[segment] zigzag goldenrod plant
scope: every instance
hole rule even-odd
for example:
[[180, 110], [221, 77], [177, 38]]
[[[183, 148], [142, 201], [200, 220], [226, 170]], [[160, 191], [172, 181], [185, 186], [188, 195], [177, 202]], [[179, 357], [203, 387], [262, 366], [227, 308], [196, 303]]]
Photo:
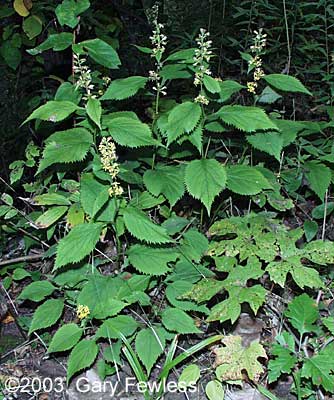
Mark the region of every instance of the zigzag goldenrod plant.
[[[290, 174], [296, 167], [283, 163], [282, 154], [309, 126], [300, 122], [281, 119], [273, 110], [273, 97], [286, 94], [307, 96], [311, 93], [294, 77], [281, 74], [264, 74], [261, 57], [266, 43], [266, 34], [258, 30], [249, 57], [249, 66], [254, 69], [253, 80], [245, 86], [233, 80], [215, 79], [214, 48], [207, 31], [201, 28], [194, 47], [170, 52], [164, 30], [155, 13], [150, 48], [137, 46], [137, 50], [153, 60], [155, 68], [144, 75], [113, 79], [113, 71], [122, 65], [114, 47], [99, 38], [76, 43], [72, 33], [57, 33], [52, 36], [52, 48], [72, 48], [74, 64], [72, 78], [59, 86], [54, 98], [37, 108], [24, 122], [39, 135], [52, 131], [44, 141], [41, 156], [36, 152], [35, 162], [13, 166], [12, 179], [17, 181], [27, 166], [34, 168], [38, 159], [35, 181], [25, 186], [32, 195], [34, 233], [52, 245], [46, 256], [55, 262], [47, 280], [33, 282], [24, 289], [19, 298], [35, 301], [38, 305], [30, 324], [29, 334], [55, 326], [59, 327], [49, 344], [49, 353], [69, 352], [68, 381], [81, 370], [90, 367], [98, 357], [102, 377], [116, 372], [125, 358], [129, 361], [138, 380], [148, 380], [159, 359], [165, 360], [159, 379], [165, 382], [171, 369], [208, 345], [218, 341], [232, 349], [228, 357], [223, 346], [215, 349], [217, 370], [207, 388], [208, 400], [221, 399], [224, 383], [240, 382], [247, 373], [250, 380], [259, 381], [267, 355], [261, 344], [252, 344], [243, 357], [240, 337], [205, 336], [204, 324], [236, 322], [245, 305], [255, 317], [271, 292], [291, 285], [311, 291], [326, 290], [326, 283], [318, 273], [334, 261], [334, 245], [325, 241], [312, 241], [301, 247], [297, 244], [304, 235], [303, 229], [288, 229], [280, 220], [279, 213], [294, 208], [293, 196], [286, 196], [290, 189], [282, 191], [282, 181], [290, 188], [296, 179]], [[298, 172], [308, 179], [309, 188], [323, 201], [330, 182], [326, 160], [300, 159]], [[306, 363], [301, 376], [310, 388], [330, 390], [334, 387], [320, 379], [311, 379]], [[178, 336], [194, 335], [199, 343], [175, 356]], [[234, 199], [239, 199], [256, 213], [233, 217]], [[280, 376], [274, 370], [283, 350], [279, 349], [271, 365], [270, 381]], [[65, 307], [73, 311], [70, 322], [61, 323]], [[1, 211], [3, 216], [14, 208], [10, 196], [4, 199], [7, 208]], [[29, 53], [37, 55], [50, 47], [43, 42]], [[163, 390], [153, 393], [145, 392], [145, 399], [161, 398]], [[199, 377], [199, 366], [192, 366], [195, 383]], [[262, 107], [253, 105], [255, 92]], [[187, 204], [186, 212], [180, 213], [180, 204]], [[36, 299], [33, 294], [38, 286], [41, 294]], [[297, 362], [292, 347], [291, 362]], [[321, 356], [311, 353], [309, 360]], [[296, 327], [296, 318], [290, 322]]]

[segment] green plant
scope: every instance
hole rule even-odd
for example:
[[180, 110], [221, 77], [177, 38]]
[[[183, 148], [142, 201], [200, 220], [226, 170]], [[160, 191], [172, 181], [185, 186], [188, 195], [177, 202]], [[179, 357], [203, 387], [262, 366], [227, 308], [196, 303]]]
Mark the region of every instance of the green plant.
[[[100, 376], [116, 373], [125, 357], [131, 366], [138, 381], [147, 382], [160, 356], [165, 358], [158, 382], [167, 381], [170, 370], [217, 340], [233, 345], [233, 362], [227, 362], [224, 348], [217, 350], [216, 378], [207, 387], [208, 399], [216, 399], [223, 391], [221, 382], [241, 380], [244, 369], [250, 380], [258, 381], [262, 368], [257, 359], [266, 357], [263, 346], [256, 342], [245, 350], [237, 336], [210, 336], [204, 339], [202, 324], [217, 321], [235, 323], [246, 303], [255, 315], [264, 304], [269, 286], [279, 292], [286, 287], [321, 289], [327, 284], [316, 268], [327, 271], [327, 265], [334, 263], [332, 242], [316, 240], [303, 245], [298, 244], [304, 233], [302, 229], [288, 229], [275, 214], [293, 209], [293, 200], [300, 195], [303, 173], [308, 181], [307, 186], [324, 202], [330, 186], [331, 175], [328, 140], [318, 147], [324, 158], [319, 161], [304, 154], [313, 146], [305, 146], [305, 136], [332, 125], [285, 120], [273, 107], [274, 101], [288, 93], [300, 96], [311, 96], [309, 90], [296, 78], [282, 74], [265, 74], [255, 69], [253, 78], [262, 94], [251, 96], [249, 88], [233, 80], [214, 78], [212, 71], [212, 44], [207, 31], [200, 29], [195, 47], [168, 52], [164, 26], [158, 22], [157, 9], [153, 9], [152, 48], [137, 46], [137, 50], [151, 59], [154, 65], [145, 76], [136, 75], [112, 79], [109, 75], [122, 66], [116, 44], [106, 38], [77, 39], [75, 31], [52, 33], [41, 43], [29, 50], [30, 55], [39, 55], [50, 49], [54, 51], [72, 50], [73, 75], [58, 87], [54, 98], [37, 107], [24, 121], [37, 134], [44, 137], [42, 149], [30, 144], [26, 152], [27, 160], [11, 163], [11, 184], [17, 184], [27, 167], [35, 170], [33, 181], [23, 185], [30, 198], [21, 200], [29, 205], [28, 211], [19, 209], [8, 194], [2, 197], [4, 204], [0, 210], [6, 230], [7, 222], [46, 248], [43, 257], [55, 261], [42, 280], [26, 271], [6, 269], [2, 275], [15, 280], [24, 277], [34, 280], [22, 292], [18, 300], [35, 302], [37, 307], [30, 322], [28, 334], [59, 326], [49, 345], [49, 353], [69, 351], [67, 377], [69, 381], [80, 371], [91, 366], [98, 356]], [[79, 3], [65, 0], [56, 9], [57, 22], [72, 29], [79, 23], [78, 15], [89, 10], [89, 2]], [[196, 335], [197, 344], [177, 354], [177, 335]], [[198, 368], [192, 367], [183, 373], [187, 382], [198, 379]], [[245, 216], [234, 217], [235, 199], [239, 200]], [[305, 227], [305, 236], [310, 241], [310, 226]], [[66, 10], [70, 2], [76, 5], [69, 14]], [[163, 396], [163, 385], [158, 389], [157, 398]], [[70, 318], [63, 321], [64, 310], [68, 311]], [[238, 104], [240, 92], [246, 103]], [[290, 148], [295, 146], [302, 148], [297, 153]], [[244, 355], [251, 359], [252, 365], [248, 365]], [[233, 377], [226, 372], [232, 367]]]
[[297, 396], [298, 400], [304, 398], [314, 398], [314, 386], [322, 395], [322, 391], [331, 392], [334, 390], [332, 379], [334, 367], [332, 354], [333, 348], [333, 317], [321, 317], [319, 310], [319, 305], [310, 297], [305, 293], [293, 299], [284, 313], [289, 331], [284, 331], [276, 337], [276, 342], [272, 348], [272, 355], [275, 357], [268, 364], [269, 372], [268, 377], [269, 383], [275, 382], [283, 374], [292, 374], [294, 378], [294, 390]]

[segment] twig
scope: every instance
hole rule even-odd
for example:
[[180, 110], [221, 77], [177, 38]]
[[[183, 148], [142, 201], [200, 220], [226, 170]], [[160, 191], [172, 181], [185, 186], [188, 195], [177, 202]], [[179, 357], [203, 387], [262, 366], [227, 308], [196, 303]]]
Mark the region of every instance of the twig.
[[39, 254], [23, 256], [11, 259], [0, 261], [0, 267], [17, 263], [29, 261], [38, 260], [44, 257], [45, 253], [40, 253], [42, 254]]
[[322, 229], [322, 234], [321, 238], [324, 242], [326, 230], [326, 224], [327, 212], [328, 194], [328, 190], [327, 188], [325, 195], [325, 200], [324, 213]]

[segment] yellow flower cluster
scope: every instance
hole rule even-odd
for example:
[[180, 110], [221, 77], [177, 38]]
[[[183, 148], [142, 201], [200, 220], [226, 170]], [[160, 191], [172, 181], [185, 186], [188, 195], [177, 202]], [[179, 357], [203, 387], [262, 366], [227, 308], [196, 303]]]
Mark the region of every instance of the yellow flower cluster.
[[205, 30], [201, 28], [199, 35], [196, 39], [197, 46], [199, 46], [195, 49], [195, 53], [193, 61], [193, 65], [195, 69], [195, 74], [194, 85], [197, 86], [202, 84], [205, 75], [211, 75], [211, 71], [209, 67], [209, 62], [213, 55], [211, 48], [212, 42], [213, 41], [209, 40], [210, 33]]
[[[101, 161], [103, 170], [109, 173], [114, 180], [119, 172], [119, 164], [115, 161], [117, 161], [116, 147], [114, 142], [113, 142], [111, 137], [103, 137], [101, 141], [99, 146], [99, 150], [101, 155]], [[113, 197], [121, 195], [124, 192], [118, 181], [114, 181], [108, 191], [110, 196]]]
[[73, 72], [76, 76], [75, 89], [81, 88], [85, 91], [85, 95], [83, 96], [84, 100], [91, 98], [97, 97], [93, 94], [94, 89], [94, 85], [92, 82], [92, 78], [91, 71], [86, 64], [86, 58], [80, 58], [80, 56], [74, 53], [73, 56]]
[[109, 195], [110, 197], [114, 197], [122, 195], [124, 191], [122, 187], [121, 187], [119, 182], [115, 181], [116, 182], [113, 182], [111, 187], [108, 190]]
[[163, 65], [162, 61], [162, 57], [166, 49], [167, 41], [167, 36], [163, 34], [164, 25], [158, 22], [158, 7], [156, 3], [152, 8], [150, 13], [149, 18], [154, 26], [153, 33], [150, 38], [152, 45], [152, 52], [151, 56], [155, 58], [155, 65], [156, 69], [154, 72], [153, 70], [149, 71], [149, 80], [153, 82], [153, 91], [157, 92], [157, 96], [166, 95], [166, 91], [167, 87], [162, 83], [162, 78], [160, 74], [161, 69]]
[[77, 308], [77, 317], [81, 320], [82, 320], [88, 317], [90, 313], [89, 307], [88, 306], [80, 305]]
[[259, 31], [254, 31], [255, 35], [253, 40], [254, 44], [250, 47], [251, 51], [254, 55], [248, 63], [250, 68], [254, 68], [253, 78], [254, 82], [247, 82], [247, 90], [251, 93], [255, 94], [258, 84], [257, 82], [265, 75], [262, 66], [262, 62], [261, 55], [264, 51], [266, 45], [267, 35], [262, 33], [262, 28], [260, 28]]
[[197, 103], [203, 104], [204, 105], [208, 105], [209, 103], [209, 101], [204, 95], [200, 94], [193, 100]]

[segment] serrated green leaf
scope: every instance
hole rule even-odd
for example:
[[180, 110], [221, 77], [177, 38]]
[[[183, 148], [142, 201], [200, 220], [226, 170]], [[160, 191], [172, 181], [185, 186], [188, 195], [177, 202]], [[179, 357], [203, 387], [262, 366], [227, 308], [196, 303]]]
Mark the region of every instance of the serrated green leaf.
[[86, 111], [90, 119], [101, 129], [101, 121], [102, 109], [100, 101], [96, 98], [90, 97], [86, 105]]
[[185, 172], [185, 181], [188, 192], [194, 197], [200, 200], [206, 207], [208, 214], [210, 214], [210, 209], [215, 197], [225, 188], [226, 180], [226, 172], [224, 166], [220, 164], [217, 160], [211, 159], [203, 159], [199, 160], [192, 160], [187, 166]]
[[327, 318], [323, 318], [322, 321], [323, 325], [327, 328], [332, 335], [334, 335], [334, 317], [325, 317]]
[[227, 188], [234, 192], [238, 194], [245, 195], [254, 195], [260, 193], [264, 189], [270, 189], [271, 187], [269, 183], [262, 174], [255, 168], [250, 166], [244, 165], [235, 165], [227, 168]]
[[148, 243], [170, 243], [171, 241], [165, 229], [159, 225], [155, 224], [151, 219], [149, 219], [145, 213], [133, 207], [127, 207], [124, 211], [124, 222], [126, 227], [131, 234], [138, 239], [144, 241]]
[[162, 248], [152, 247], [141, 245], [136, 244], [131, 246], [127, 253], [129, 258], [130, 263], [139, 271], [142, 273], [152, 275], [162, 275], [167, 273], [170, 269], [167, 263], [175, 262], [179, 255], [174, 249], [170, 248]]
[[54, 99], [58, 101], [62, 101], [66, 100], [70, 101], [75, 104], [79, 104], [82, 97], [82, 95], [80, 91], [76, 90], [75, 86], [69, 82], [63, 82], [58, 88]]
[[202, 113], [201, 108], [199, 104], [188, 101], [174, 107], [168, 116], [167, 132], [168, 134], [168, 145], [177, 139], [185, 133], [190, 133], [195, 128], [199, 121]]
[[238, 92], [246, 86], [241, 85], [237, 82], [232, 80], [223, 80], [225, 81], [219, 82], [220, 86], [220, 90], [219, 94], [221, 103], [222, 102], [224, 102], [230, 99], [232, 95]]
[[194, 322], [192, 318], [182, 310], [175, 308], [168, 308], [163, 311], [162, 316], [162, 320], [163, 324], [168, 330], [176, 332], [182, 334], [201, 333], [201, 331], [196, 327]]
[[302, 335], [307, 332], [313, 332], [316, 328], [315, 323], [319, 317], [319, 313], [318, 309], [317, 304], [314, 300], [305, 293], [301, 295], [296, 297], [295, 297], [293, 301], [289, 304], [288, 308], [285, 313], [285, 315], [289, 320], [293, 327], [298, 330], [299, 334]]
[[46, 121], [57, 122], [61, 121], [65, 119], [80, 108], [77, 105], [69, 101], [48, 101], [47, 103], [39, 107], [35, 110], [33, 112], [23, 123], [24, 124], [29, 121], [35, 119], [40, 119]]
[[96, 179], [94, 175], [90, 173], [86, 173], [81, 176], [80, 185], [80, 201], [83, 208], [86, 213], [92, 217], [96, 215], [107, 202], [109, 198], [108, 190], [109, 186], [101, 183]]
[[149, 209], [150, 209], [165, 202], [165, 197], [161, 195], [161, 196], [156, 197], [147, 191], [144, 191], [138, 195], [133, 197], [129, 203], [129, 205], [138, 208], [142, 210]]
[[296, 78], [288, 75], [280, 74], [272, 74], [268, 75], [265, 75], [263, 78], [268, 84], [272, 86], [276, 89], [283, 91], [292, 92], [297, 92], [312, 95], [312, 93]]
[[107, 319], [103, 323], [99, 328], [96, 333], [96, 338], [119, 339], [123, 335], [126, 337], [131, 336], [138, 329], [139, 325], [133, 318], [127, 315], [120, 315], [115, 317]]
[[141, 122], [132, 118], [126, 117], [117, 117], [104, 122], [110, 134], [115, 141], [121, 145], [133, 148], [144, 146], [151, 146], [159, 143], [152, 137], [152, 133], [148, 125]]
[[330, 185], [331, 179], [331, 170], [326, 166], [316, 161], [310, 161], [305, 164], [306, 172], [306, 176], [309, 182], [311, 189], [317, 194], [321, 201], [323, 201], [325, 196], [326, 191]]
[[45, 280], [46, 281], [39, 281], [30, 283], [29, 285], [25, 287], [21, 293], [18, 298], [20, 300], [25, 300], [27, 299], [36, 302], [38, 302], [42, 300], [53, 293], [56, 289], [50, 282]]
[[177, 166], [157, 166], [156, 169], [147, 170], [144, 174], [143, 179], [145, 185], [150, 192], [155, 196], [162, 194], [165, 196], [170, 203], [171, 206], [174, 206], [177, 201], [182, 197], [185, 191], [184, 180], [184, 168]]
[[140, 76], [132, 76], [127, 78], [114, 80], [107, 89], [103, 96], [102, 95], [101, 100], [122, 100], [130, 97], [134, 95], [141, 89], [145, 87], [148, 78]]
[[186, 232], [183, 235], [182, 241], [180, 242], [179, 251], [183, 258], [187, 261], [192, 261], [199, 262], [202, 257], [206, 252], [208, 248], [208, 240], [206, 236], [194, 229], [191, 229]]
[[88, 224], [81, 224], [77, 225], [71, 230], [69, 234], [60, 240], [57, 247], [57, 254], [55, 264], [55, 270], [63, 266], [71, 263], [75, 263], [81, 261], [85, 257], [92, 252], [96, 245], [99, 240], [103, 225], [100, 223], [90, 223]]
[[144, 365], [149, 376], [152, 368], [155, 364], [159, 356], [164, 352], [165, 346], [165, 338], [159, 329], [153, 327], [142, 330], [138, 333], [136, 337], [135, 344], [136, 351], [140, 359]]
[[275, 132], [270, 132], [266, 133], [258, 133], [247, 137], [247, 141], [255, 148], [261, 151], [263, 151], [275, 157], [279, 161], [280, 161], [282, 149], [283, 149], [283, 139], [280, 134], [281, 133]]
[[89, 317], [100, 319], [104, 319], [111, 316], [117, 315], [128, 304], [121, 300], [119, 294], [121, 287], [122, 280], [110, 277], [98, 275], [92, 275], [81, 291], [77, 299], [78, 305], [83, 305], [88, 307], [90, 311]]
[[67, 373], [67, 382], [69, 382], [73, 375], [83, 369], [88, 367], [93, 364], [94, 360], [95, 360], [98, 353], [98, 347], [96, 343], [92, 340], [82, 340], [74, 347], [70, 354], [68, 362]]
[[228, 105], [223, 107], [216, 113], [223, 122], [236, 128], [249, 133], [254, 132], [258, 130], [278, 130], [277, 126], [271, 121], [263, 110], [257, 107], [234, 105]]
[[324, 203], [312, 209], [312, 217], [315, 219], [323, 219], [324, 217], [325, 212], [326, 210], [326, 215], [328, 216], [333, 213], [334, 209], [334, 202], [328, 202], [326, 203], [328, 204]]
[[35, 310], [29, 331], [29, 335], [34, 331], [50, 327], [58, 321], [63, 311], [64, 305], [63, 300], [57, 299], [51, 299], [46, 301]]
[[48, 353], [65, 351], [70, 349], [77, 344], [81, 337], [83, 333], [83, 329], [74, 323], [70, 323], [62, 326], [55, 334], [52, 338], [51, 342], [48, 349]]
[[[290, 374], [292, 370], [297, 362], [297, 358], [285, 344], [284, 348], [281, 344], [274, 344], [272, 349], [272, 353], [275, 357], [275, 359], [270, 360], [268, 364], [268, 368], [269, 372], [268, 375], [268, 379], [269, 383], [275, 382], [283, 374]], [[283, 334], [281, 340], [285, 341]]]
[[311, 379], [313, 384], [317, 386], [322, 386], [326, 391], [333, 392], [334, 390], [334, 382], [333, 378], [334, 374], [334, 364], [333, 355], [334, 347], [332, 343], [322, 350], [317, 354], [305, 359], [301, 372], [302, 377]]
[[86, 156], [93, 141], [93, 138], [89, 131], [83, 128], [74, 128], [68, 130], [54, 133], [46, 140], [46, 144], [40, 164], [37, 173], [41, 172], [46, 168], [56, 163], [68, 163], [82, 161]]

